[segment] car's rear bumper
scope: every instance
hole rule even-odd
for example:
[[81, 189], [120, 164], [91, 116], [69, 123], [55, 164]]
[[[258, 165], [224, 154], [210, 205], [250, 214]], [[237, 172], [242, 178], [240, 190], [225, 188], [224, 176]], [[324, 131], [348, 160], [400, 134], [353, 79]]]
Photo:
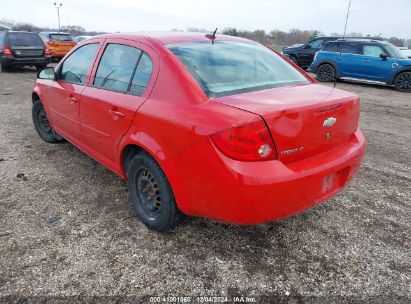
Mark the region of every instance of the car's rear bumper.
[[14, 57], [2, 56], [0, 59], [3, 65], [10, 66], [16, 66], [21, 65], [19, 66], [30, 65], [44, 65], [50, 63], [51, 59], [50, 57], [33, 57], [35, 58], [29, 57]]
[[194, 148], [192, 152], [179, 156], [174, 159], [181, 168], [176, 167], [177, 172], [173, 173], [170, 180], [178, 205], [183, 212], [189, 215], [206, 217], [221, 221], [242, 224], [250, 224], [261, 223], [283, 218], [293, 215], [314, 206], [339, 192], [351, 179], [359, 167], [365, 151], [365, 140], [359, 128], [347, 144], [304, 160], [285, 165], [279, 160], [260, 162], [243, 162], [230, 159], [221, 154], [212, 144], [201, 143]]

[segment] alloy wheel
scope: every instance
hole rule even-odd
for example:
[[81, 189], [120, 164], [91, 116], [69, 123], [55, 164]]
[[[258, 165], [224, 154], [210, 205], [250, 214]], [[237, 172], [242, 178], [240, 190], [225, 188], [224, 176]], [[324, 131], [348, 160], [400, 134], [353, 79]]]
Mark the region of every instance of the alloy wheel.
[[319, 67], [316, 74], [319, 81], [324, 81], [322, 82], [330, 81], [334, 80], [335, 74], [335, 70], [332, 66], [328, 64], [324, 64]]
[[401, 91], [410, 92], [411, 90], [411, 73], [407, 72], [400, 75], [398, 77], [396, 81], [396, 87]]

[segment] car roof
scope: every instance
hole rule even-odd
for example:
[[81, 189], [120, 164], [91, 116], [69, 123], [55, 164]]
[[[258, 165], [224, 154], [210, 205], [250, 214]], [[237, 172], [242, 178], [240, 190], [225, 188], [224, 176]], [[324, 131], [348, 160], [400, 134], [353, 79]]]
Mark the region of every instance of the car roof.
[[366, 43], [371, 43], [369, 42], [376, 43], [389, 44], [387, 41], [375, 39], [376, 38], [345, 38], [343, 39], [339, 39], [335, 41], [338, 42], [349, 42]]
[[10, 30], [6, 30], [7, 33], [29, 33], [38, 35], [36, 32], [24, 31]]
[[[199, 42], [203, 41], [206, 42], [210, 42], [210, 39], [205, 36], [209, 33], [189, 32], [136, 32], [132, 33], [126, 33], [106, 34], [95, 36], [92, 38], [121, 38], [125, 39], [140, 38], [147, 38], [154, 39], [158, 41], [163, 44], [170, 44], [186, 42]], [[216, 34], [216, 41], [234, 41], [251, 42], [250, 40], [238, 37], [233, 36]]]
[[40, 33], [51, 34], [56, 34], [69, 35], [67, 32], [42, 32]]

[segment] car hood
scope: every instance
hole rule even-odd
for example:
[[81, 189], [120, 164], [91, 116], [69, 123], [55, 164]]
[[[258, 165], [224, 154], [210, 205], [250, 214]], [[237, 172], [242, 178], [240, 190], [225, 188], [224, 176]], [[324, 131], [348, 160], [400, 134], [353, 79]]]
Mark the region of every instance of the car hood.
[[398, 59], [398, 62], [402, 65], [411, 65], [411, 58], [406, 58], [408, 59], [404, 58], [401, 58], [403, 59]]
[[285, 52], [291, 52], [301, 49], [301, 47], [286, 47], [285, 49], [284, 47], [282, 51]]

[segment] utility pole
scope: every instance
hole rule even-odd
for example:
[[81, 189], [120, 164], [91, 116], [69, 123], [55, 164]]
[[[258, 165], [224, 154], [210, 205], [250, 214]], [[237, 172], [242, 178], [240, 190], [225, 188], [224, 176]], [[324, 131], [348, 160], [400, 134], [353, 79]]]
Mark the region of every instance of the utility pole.
[[62, 6], [62, 3], [58, 3], [54, 2], [54, 6], [56, 7], [58, 15], [58, 34], [60, 31], [60, 10]]

